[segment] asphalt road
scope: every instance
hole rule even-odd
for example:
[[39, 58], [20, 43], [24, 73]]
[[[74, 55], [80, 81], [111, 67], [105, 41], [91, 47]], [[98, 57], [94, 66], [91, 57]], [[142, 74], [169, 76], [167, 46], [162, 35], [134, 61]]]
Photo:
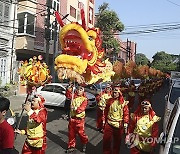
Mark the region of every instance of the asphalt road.
[[[68, 121], [62, 119], [62, 115], [64, 114], [63, 109], [59, 108], [48, 107], [48, 111], [47, 132], [47, 139], [48, 147], [46, 151], [47, 154], [64, 154], [67, 147], [68, 135], [68, 131], [67, 127], [68, 125]], [[85, 131], [89, 138], [89, 142], [87, 146], [87, 154], [101, 154], [102, 152], [102, 140], [103, 134], [100, 133], [96, 131], [95, 125], [96, 119], [96, 111], [95, 109], [93, 110], [88, 110], [86, 113], [86, 120]], [[152, 105], [158, 116], [162, 117], [163, 119], [164, 111], [164, 102], [165, 104], [164, 97], [168, 92], [168, 88], [165, 84], [158, 92], [156, 92], [152, 98]], [[14, 107], [15, 109], [16, 114], [20, 113], [19, 107], [21, 106], [21, 102], [23, 102], [25, 98], [25, 96], [16, 96], [10, 98], [12, 106], [12, 110]], [[21, 151], [25, 138], [25, 136], [21, 135], [17, 135], [17, 137], [15, 141], [15, 147], [17, 151], [17, 152], [21, 153]], [[124, 153], [128, 154], [129, 153], [129, 149], [124, 145], [124, 140], [122, 140], [121, 148], [121, 152], [120, 153], [124, 154]], [[80, 154], [81, 154], [81, 148], [82, 150], [81, 144], [79, 138], [77, 138], [77, 150], [73, 153]], [[25, 128], [27, 117], [24, 115], [21, 123], [20, 128]], [[162, 119], [160, 123], [159, 122], [160, 131], [161, 133], [162, 126]], [[158, 153], [158, 146], [156, 149], [156, 153]], [[136, 108], [137, 104], [136, 102], [134, 109]]]

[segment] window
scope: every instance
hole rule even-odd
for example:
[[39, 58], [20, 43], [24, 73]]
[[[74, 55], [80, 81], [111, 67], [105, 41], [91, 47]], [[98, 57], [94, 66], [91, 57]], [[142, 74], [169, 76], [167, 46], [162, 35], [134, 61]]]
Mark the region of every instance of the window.
[[59, 86], [55, 86], [54, 92], [57, 93], [65, 94], [65, 89]]
[[169, 118], [168, 124], [167, 125], [166, 134], [169, 134], [170, 129], [172, 125], [174, 118], [177, 113], [179, 103], [177, 101], [173, 109]]
[[[180, 117], [179, 115], [178, 121], [177, 121], [175, 130], [173, 136], [173, 138], [180, 139], [180, 130], [179, 132], [180, 126]], [[170, 152], [168, 153], [174, 154], [176, 153], [172, 153], [175, 151], [173, 150], [175, 146], [177, 147], [178, 146], [179, 147], [180, 145], [180, 140], [176, 140], [176, 142], [173, 142], [171, 145]], [[178, 148], [178, 149], [179, 149], [179, 148]]]
[[[172, 141], [172, 142], [171, 146], [169, 150], [171, 154], [173, 153], [173, 147], [176, 145], [178, 145], [179, 147], [180, 143], [179, 139], [180, 137], [180, 130], [179, 132], [180, 126], [180, 121], [179, 108], [180, 102], [178, 101], [176, 101], [176, 103], [173, 109], [169, 118], [168, 124], [167, 125], [166, 134], [169, 136], [170, 131], [172, 131], [172, 124], [175, 124], [176, 125], [175, 128], [174, 132], [170, 132], [173, 133], [173, 137], [172, 139], [168, 138], [167, 139], [168, 143], [170, 141]], [[175, 140], [175, 138], [177, 139], [179, 140]], [[175, 120], [177, 121], [174, 121]]]
[[93, 24], [93, 8], [89, 7], [89, 23], [92, 24]]
[[3, 22], [3, 4], [4, 3], [0, 2], [0, 22]]
[[76, 18], [76, 9], [74, 7], [70, 6], [70, 15], [75, 18]]
[[177, 84], [180, 84], [180, 82], [176, 81], [178, 82], [175, 82], [175, 83], [171, 90], [169, 98], [170, 103], [174, 104], [175, 100], [179, 97], [180, 97], [180, 85]]
[[60, 4], [58, 3], [60, 3], [59, 0], [53, 0], [52, 3], [52, 8], [57, 11], [59, 11]]
[[1, 59], [0, 68], [0, 77], [5, 77], [6, 73], [6, 60], [5, 59]]
[[2, 78], [3, 70], [3, 59], [1, 59], [1, 76]]
[[[0, 2], [0, 22], [8, 21], [9, 20], [9, 16], [10, 4], [5, 4], [7, 3]], [[7, 24], [6, 22], [5, 24]]]
[[5, 6], [4, 13], [4, 18], [8, 19], [9, 17], [9, 5], [6, 4]]
[[52, 85], [48, 85], [44, 86], [41, 90], [41, 91], [45, 91], [52, 92], [54, 91], [54, 86]]
[[20, 33], [34, 35], [34, 26], [35, 16], [27, 12], [22, 12], [24, 13], [20, 13], [17, 15], [18, 21], [18, 33]]
[[4, 73], [4, 77], [5, 77], [6, 69], [6, 60], [4, 58], [4, 71], [3, 69]]

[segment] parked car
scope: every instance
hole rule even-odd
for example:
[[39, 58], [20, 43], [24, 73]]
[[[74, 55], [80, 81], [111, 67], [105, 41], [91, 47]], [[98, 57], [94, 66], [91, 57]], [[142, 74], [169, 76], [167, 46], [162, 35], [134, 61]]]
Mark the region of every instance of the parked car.
[[107, 82], [103, 82], [103, 83], [94, 84], [85, 86], [85, 91], [89, 92], [96, 96], [97, 95], [106, 88], [106, 87], [108, 83]]
[[[45, 105], [52, 106], [64, 107], [64, 105], [66, 98], [65, 94], [67, 85], [69, 84], [66, 83], [49, 83], [51, 84], [47, 84], [43, 87], [39, 87], [37, 90], [37, 94], [38, 94], [42, 95], [45, 99]], [[88, 99], [88, 104], [87, 109], [94, 108], [97, 106], [96, 99], [94, 95], [88, 92], [86, 92], [86, 95]]]
[[180, 154], [180, 121], [180, 97], [177, 99], [176, 100], [168, 118], [169, 119], [165, 118], [167, 121], [167, 123], [164, 128], [163, 131], [160, 136], [160, 149], [159, 153], [162, 154]]
[[177, 80], [171, 85], [168, 95], [165, 96], [165, 103], [166, 101], [165, 106], [165, 112], [164, 117], [163, 128], [165, 129], [166, 126], [170, 115], [173, 108], [174, 108], [175, 102], [178, 97], [180, 97], [180, 80]]
[[137, 90], [138, 88], [139, 87], [141, 83], [141, 79], [131, 79], [131, 81], [133, 81], [136, 88]]

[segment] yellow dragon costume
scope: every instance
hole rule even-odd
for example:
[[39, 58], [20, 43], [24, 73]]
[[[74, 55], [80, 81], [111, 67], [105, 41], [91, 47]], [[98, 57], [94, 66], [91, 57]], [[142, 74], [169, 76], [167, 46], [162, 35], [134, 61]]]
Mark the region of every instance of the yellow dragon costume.
[[55, 14], [58, 22], [62, 28], [59, 35], [62, 52], [63, 53], [56, 57], [55, 62], [55, 68], [57, 71], [59, 79], [72, 79], [80, 83], [92, 84], [100, 80], [104, 82], [106, 81], [110, 81], [111, 80], [111, 76], [114, 75], [113, 68], [112, 64], [107, 59], [103, 62], [100, 60], [102, 59], [104, 54], [104, 50], [102, 48], [102, 42], [100, 38], [100, 33], [99, 29], [93, 28], [87, 28], [85, 22], [84, 14], [84, 10], [82, 8], [81, 12], [82, 24], [81, 26], [79, 23], [74, 22], [64, 25], [60, 16], [57, 11]]

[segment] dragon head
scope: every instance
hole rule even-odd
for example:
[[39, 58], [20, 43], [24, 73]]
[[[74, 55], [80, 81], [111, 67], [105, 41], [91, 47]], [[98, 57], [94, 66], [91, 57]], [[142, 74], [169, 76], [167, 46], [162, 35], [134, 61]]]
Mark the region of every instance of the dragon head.
[[[98, 79], [97, 77], [100, 73], [104, 73], [100, 67], [106, 67], [106, 63], [101, 61], [102, 58], [104, 54], [104, 50], [102, 48], [102, 42], [100, 38], [100, 30], [95, 28], [86, 28], [84, 16], [84, 10], [81, 10], [82, 24], [82, 26], [78, 23], [73, 22], [66, 25], [64, 25], [58, 13], [56, 11], [56, 17], [58, 21], [62, 28], [59, 35], [62, 52], [55, 60], [56, 70], [57, 70], [59, 79], [65, 79], [67, 78], [74, 79], [79, 83], [85, 83], [89, 82], [95, 76], [96, 80], [99, 80], [100, 76]], [[93, 82], [97, 82], [94, 79], [93, 80]]]

